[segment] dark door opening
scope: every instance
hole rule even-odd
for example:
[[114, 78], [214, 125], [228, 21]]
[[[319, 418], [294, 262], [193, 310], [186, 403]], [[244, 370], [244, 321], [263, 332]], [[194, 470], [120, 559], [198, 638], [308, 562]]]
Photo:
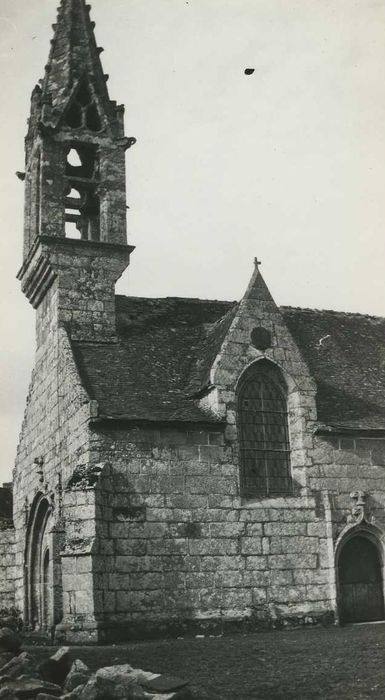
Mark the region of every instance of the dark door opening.
[[43, 573], [42, 600], [42, 625], [45, 630], [49, 629], [50, 609], [50, 586], [49, 573], [50, 561], [49, 550], [47, 549], [44, 556], [43, 563]]
[[384, 607], [383, 586], [381, 564], [377, 547], [366, 537], [357, 535], [348, 541], [344, 546], [341, 552], [338, 563], [339, 587], [339, 599], [340, 619], [342, 623], [355, 622], [376, 621], [384, 619]]

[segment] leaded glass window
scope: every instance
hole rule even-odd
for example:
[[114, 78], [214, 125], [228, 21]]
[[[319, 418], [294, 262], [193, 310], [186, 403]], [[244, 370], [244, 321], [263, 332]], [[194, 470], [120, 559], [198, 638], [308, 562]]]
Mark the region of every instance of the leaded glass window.
[[292, 483], [290, 471], [290, 450], [288, 430], [287, 403], [287, 387], [280, 370], [273, 364], [265, 360], [261, 360], [250, 367], [241, 378], [238, 390], [237, 415], [239, 439], [241, 474], [241, 494], [247, 498], [292, 493]]

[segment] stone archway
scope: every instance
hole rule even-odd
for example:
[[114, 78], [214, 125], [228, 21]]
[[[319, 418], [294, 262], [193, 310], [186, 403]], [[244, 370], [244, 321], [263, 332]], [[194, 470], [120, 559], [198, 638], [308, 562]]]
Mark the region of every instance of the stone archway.
[[340, 548], [337, 562], [338, 566], [338, 586], [339, 618], [342, 623], [376, 621], [385, 619], [384, 598], [383, 568], [380, 544], [376, 537], [362, 530], [358, 530], [344, 541]]
[[51, 531], [52, 521], [52, 506], [45, 496], [38, 494], [32, 505], [27, 531], [25, 555], [25, 621], [32, 630], [47, 632], [53, 623], [52, 571], [52, 563], [50, 555], [52, 548], [52, 535]]

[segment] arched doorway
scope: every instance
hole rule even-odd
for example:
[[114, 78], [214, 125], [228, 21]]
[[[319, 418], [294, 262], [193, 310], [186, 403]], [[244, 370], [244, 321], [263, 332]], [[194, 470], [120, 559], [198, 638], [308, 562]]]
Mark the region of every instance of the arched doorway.
[[46, 497], [38, 495], [32, 506], [27, 531], [25, 559], [26, 563], [26, 578], [25, 585], [26, 599], [25, 603], [26, 609], [25, 619], [31, 629], [45, 631], [52, 625], [52, 581], [50, 553], [51, 545], [51, 507]]
[[340, 621], [344, 623], [353, 622], [378, 621], [384, 619], [384, 603], [382, 565], [379, 550], [375, 543], [370, 539], [362, 534], [357, 534], [350, 538], [342, 547], [338, 560], [339, 604]]

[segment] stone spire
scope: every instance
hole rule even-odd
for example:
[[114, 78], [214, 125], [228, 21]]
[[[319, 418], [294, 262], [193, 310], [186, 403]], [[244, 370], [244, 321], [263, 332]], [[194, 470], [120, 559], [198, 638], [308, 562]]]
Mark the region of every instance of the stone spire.
[[106, 118], [112, 123], [116, 118], [116, 103], [110, 101], [106, 83], [108, 76], [104, 75], [99, 55], [103, 49], [97, 47], [94, 32], [95, 23], [90, 20], [90, 5], [86, 5], [84, 0], [63, 0], [58, 10], [57, 22], [53, 25], [54, 35], [48, 62], [45, 69], [45, 77], [41, 82], [42, 122], [47, 126], [56, 127], [71, 101], [68, 120], [76, 126], [81, 122], [81, 108], [86, 101], [87, 96], [83, 97], [73, 105], [74, 92], [82, 88], [84, 80], [88, 89], [92, 86], [92, 96], [96, 98], [97, 103], [84, 117], [89, 119], [90, 125], [97, 132], [101, 127], [100, 121]]
[[26, 142], [26, 201], [24, 258], [28, 254], [38, 235], [66, 236], [65, 224], [76, 224], [81, 239], [125, 243], [125, 220], [126, 216], [124, 151], [134, 143], [136, 139], [124, 137], [124, 107], [110, 100], [100, 59], [101, 50], [97, 46], [94, 34], [94, 25], [89, 16], [90, 7], [82, 0], [62, 0], [54, 30], [54, 36], [44, 78], [32, 93], [31, 114]]
[[[23, 266], [19, 274], [23, 291], [36, 309], [53, 284], [71, 292], [72, 318], [79, 317], [78, 310], [97, 306], [110, 309], [103, 324], [93, 324], [100, 329], [91, 335], [105, 337], [114, 333], [113, 295], [115, 282], [128, 264], [132, 246], [127, 246], [125, 152], [135, 141], [124, 134], [124, 107], [110, 100], [100, 58], [101, 49], [97, 47], [88, 5], [82, 0], [61, 0], [49, 57], [44, 77], [32, 92], [31, 114], [26, 142], [24, 252]], [[73, 336], [86, 337], [90, 332], [90, 323], [72, 324]], [[105, 287], [103, 299], [96, 298], [101, 288], [94, 269], [98, 269]], [[74, 269], [79, 273], [79, 280], [75, 279]], [[66, 309], [70, 302], [65, 299]]]

